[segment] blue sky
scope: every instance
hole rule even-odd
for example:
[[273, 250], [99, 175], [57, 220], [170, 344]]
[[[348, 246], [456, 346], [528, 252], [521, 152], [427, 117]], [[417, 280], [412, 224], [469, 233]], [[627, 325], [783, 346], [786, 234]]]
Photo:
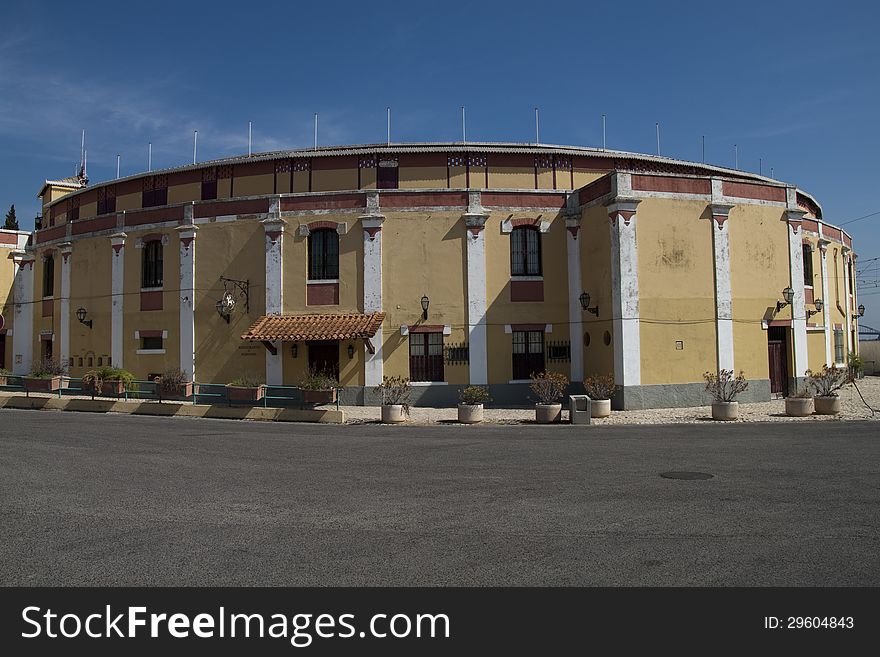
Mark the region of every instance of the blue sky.
[[[875, 38], [880, 9], [876, 3], [742, 2], [555, 2], [546, 4], [503, 2], [216, 2], [87, 3], [5, 2], [0, 14], [0, 209], [15, 203], [23, 227], [30, 228], [39, 205], [35, 195], [44, 179], [71, 175], [79, 158], [80, 130], [86, 129], [90, 178], [98, 181], [115, 176], [116, 154], [121, 154], [123, 176], [147, 169], [147, 142], [153, 142], [153, 168], [184, 164], [192, 159], [192, 130], [199, 130], [199, 160], [247, 152], [247, 121], [254, 121], [254, 151], [311, 145], [313, 112], [319, 112], [321, 145], [384, 141], [386, 105], [393, 108], [393, 141], [439, 141], [460, 139], [460, 105], [466, 105], [469, 140], [533, 141], [535, 105], [540, 107], [542, 143], [601, 145], [601, 114], [607, 114], [608, 148], [647, 152], [656, 151], [655, 122], [660, 122], [663, 155], [699, 160], [702, 134], [706, 136], [706, 161], [731, 167], [737, 143], [740, 168], [769, 172], [816, 195], [830, 222], [841, 223], [880, 210], [878, 102], [880, 98], [880, 42]], [[848, 225], [863, 262], [880, 255], [880, 214]], [[880, 289], [864, 289], [867, 323], [880, 328]], [[880, 278], [880, 266], [868, 277]]]

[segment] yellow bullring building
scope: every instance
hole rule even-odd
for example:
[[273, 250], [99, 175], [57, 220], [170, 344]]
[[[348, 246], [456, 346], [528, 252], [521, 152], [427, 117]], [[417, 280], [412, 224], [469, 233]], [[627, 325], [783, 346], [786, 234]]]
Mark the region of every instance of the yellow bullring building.
[[25, 247], [17, 235], [10, 255], [14, 302], [6, 305], [5, 362], [21, 375], [43, 356], [60, 358], [74, 377], [104, 363], [124, 367], [142, 380], [178, 366], [200, 383], [222, 384], [247, 374], [273, 385], [296, 386], [311, 367], [337, 375], [348, 403], [374, 403], [382, 376], [404, 376], [414, 381], [416, 404], [453, 404], [462, 385], [487, 384], [496, 403], [529, 403], [529, 374], [546, 370], [564, 372], [577, 392], [585, 376], [614, 373], [617, 409], [705, 404], [702, 377], [707, 370], [742, 370], [751, 383], [743, 400], [763, 400], [792, 390], [807, 369], [845, 361], [848, 352], [858, 350], [852, 237], [823, 220], [820, 204], [798, 187], [747, 172], [641, 154], [545, 145], [449, 143], [373, 145], [266, 153], [146, 173], [92, 185], [74, 181], [48, 181], [42, 189], [43, 222]]

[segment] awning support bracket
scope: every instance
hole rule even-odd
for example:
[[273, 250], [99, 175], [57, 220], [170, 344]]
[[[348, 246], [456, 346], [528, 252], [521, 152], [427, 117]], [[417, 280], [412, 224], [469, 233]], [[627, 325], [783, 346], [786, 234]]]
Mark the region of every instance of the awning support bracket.
[[267, 340], [263, 340], [262, 343], [269, 353], [274, 356], [277, 355], [278, 351], [274, 344]]

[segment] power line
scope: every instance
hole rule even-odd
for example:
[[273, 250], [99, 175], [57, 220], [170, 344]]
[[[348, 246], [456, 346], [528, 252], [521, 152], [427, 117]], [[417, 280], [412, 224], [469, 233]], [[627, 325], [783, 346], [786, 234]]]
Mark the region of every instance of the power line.
[[840, 223], [837, 225], [842, 226], [860, 221], [880, 214], [880, 210], [864, 215], [860, 217]]

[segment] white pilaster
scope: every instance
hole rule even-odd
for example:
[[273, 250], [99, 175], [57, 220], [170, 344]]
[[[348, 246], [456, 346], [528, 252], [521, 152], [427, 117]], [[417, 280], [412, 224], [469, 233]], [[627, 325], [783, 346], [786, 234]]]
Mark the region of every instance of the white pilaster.
[[853, 306], [851, 302], [850, 277], [849, 275], [851, 263], [851, 250], [845, 246], [842, 249], [842, 265], [843, 269], [842, 273], [844, 280], [844, 302], [845, 328], [846, 334], [845, 336], [846, 354], [847, 359], [851, 352], [855, 351], [851, 338], [852, 330], [852, 322]]
[[111, 359], [113, 366], [123, 368], [123, 319], [124, 297], [124, 252], [125, 240], [127, 236], [123, 231], [110, 236], [112, 252], [111, 281]]
[[34, 314], [35, 310], [33, 290], [34, 280], [34, 256], [21, 250], [15, 250], [8, 256], [13, 259], [14, 265], [13, 299], [14, 303], [13, 320], [13, 357], [12, 372], [17, 375], [25, 375], [31, 370], [33, 358], [34, 322]]
[[464, 215], [466, 228], [467, 292], [469, 359], [469, 382], [473, 385], [488, 385], [488, 359], [486, 314], [487, 310], [485, 241], [484, 230], [489, 214], [481, 205], [481, 192], [472, 190], [469, 194], [468, 210]]
[[71, 278], [71, 265], [70, 258], [73, 250], [71, 242], [63, 242], [58, 248], [61, 259], [61, 292], [59, 300], [59, 351], [58, 360], [64, 366], [68, 365], [70, 353], [70, 300]]
[[[280, 205], [277, 199], [273, 199], [268, 218], [263, 221], [265, 234], [266, 315], [281, 315], [283, 311], [283, 256], [282, 252], [283, 234], [285, 224], [280, 215]], [[274, 341], [276, 353], [266, 352], [266, 382], [270, 385], [281, 385], [283, 381], [282, 360], [283, 351], [281, 341]]]
[[636, 229], [637, 221], [636, 210], [640, 201], [618, 197], [608, 204], [611, 238], [611, 265], [613, 337], [615, 373], [615, 383], [619, 386], [631, 386], [640, 385], [640, 333], [637, 248]]
[[[819, 243], [820, 259], [822, 282], [823, 307], [825, 350], [825, 362], [829, 366], [834, 365], [834, 356], [832, 348], [831, 305], [829, 294], [828, 274], [827, 265], [827, 249], [830, 242], [820, 238]], [[820, 225], [820, 235], [821, 233], [821, 223]]]
[[[190, 223], [177, 228], [179, 240], [179, 294], [180, 298], [179, 313], [179, 355], [180, 369], [187, 374], [190, 381], [195, 380], [195, 331], [194, 310], [196, 233], [198, 229], [194, 224]], [[192, 220], [191, 205], [186, 207], [188, 219]]]
[[568, 294], [570, 357], [570, 381], [583, 381], [584, 375], [583, 350], [583, 310], [580, 304], [580, 296], [583, 291], [580, 243], [579, 239], [580, 231], [580, 215], [566, 217], [568, 278]]
[[734, 354], [730, 254], [729, 239], [729, 230], [725, 227], [732, 205], [712, 203], [711, 208], [711, 221], [713, 237], [715, 299], [717, 366], [718, 370], [734, 370]]
[[802, 222], [805, 212], [801, 210], [786, 210], [786, 221], [789, 240], [790, 274], [790, 281], [789, 285], [793, 291], [793, 299], [791, 304], [793, 349], [794, 378], [803, 378], [808, 367], [807, 346], [806, 315], [804, 292]]
[[[367, 201], [367, 213], [360, 217], [363, 229], [364, 251], [363, 271], [364, 289], [363, 309], [365, 313], [381, 312], [383, 307], [382, 294], [382, 228], [385, 218], [379, 211], [379, 192], [368, 192]], [[365, 386], [372, 387], [379, 385], [382, 381], [384, 374], [383, 347], [383, 331], [381, 325], [371, 340], [374, 346], [374, 353], [365, 350], [365, 361], [364, 380]]]

